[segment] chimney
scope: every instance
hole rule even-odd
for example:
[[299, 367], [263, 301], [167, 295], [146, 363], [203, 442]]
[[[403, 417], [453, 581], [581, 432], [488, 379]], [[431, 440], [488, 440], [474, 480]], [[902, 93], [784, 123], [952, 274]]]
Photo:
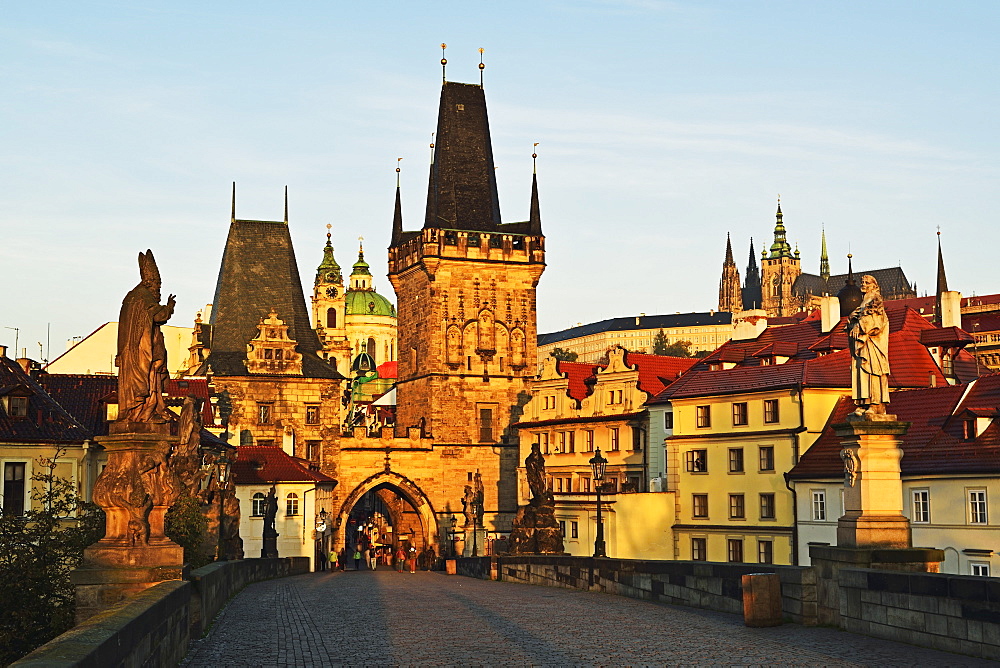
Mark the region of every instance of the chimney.
[[938, 325], [943, 328], [950, 327], [961, 327], [961, 293], [958, 291], [945, 291], [940, 294], [940, 305], [941, 321]]
[[829, 295], [826, 295], [820, 298], [821, 322], [821, 332], [826, 333], [830, 333], [840, 320], [840, 306], [838, 297]]
[[756, 309], [754, 310], [743, 311], [733, 315], [733, 334], [732, 339], [738, 341], [755, 339], [767, 329], [767, 314], [765, 310]]
[[34, 363], [31, 359], [27, 358], [18, 358], [14, 361], [20, 366], [24, 373], [30, 375]]
[[5, 358], [6, 356], [7, 350], [7, 346], [5, 345], [0, 344], [0, 358]]

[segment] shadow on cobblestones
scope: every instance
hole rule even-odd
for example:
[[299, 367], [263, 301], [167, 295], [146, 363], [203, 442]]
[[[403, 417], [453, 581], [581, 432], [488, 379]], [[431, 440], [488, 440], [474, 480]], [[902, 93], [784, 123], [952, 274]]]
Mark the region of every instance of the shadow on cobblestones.
[[392, 571], [308, 574], [249, 585], [230, 602], [204, 639], [194, 642], [184, 664], [190, 668], [318, 666], [447, 665], [462, 666], [583, 666], [710, 665], [743, 666], [929, 666], [996, 665], [983, 661], [825, 629], [789, 625], [768, 629], [747, 629], [738, 616], [573, 590], [484, 581], [435, 573], [399, 574]]

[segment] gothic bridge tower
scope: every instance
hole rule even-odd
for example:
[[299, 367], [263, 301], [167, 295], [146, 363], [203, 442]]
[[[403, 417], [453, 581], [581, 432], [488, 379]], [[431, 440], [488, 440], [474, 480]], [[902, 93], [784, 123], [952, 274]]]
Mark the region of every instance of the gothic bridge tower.
[[545, 266], [536, 178], [533, 174], [529, 220], [504, 224], [501, 220], [485, 97], [482, 85], [445, 82], [442, 87], [423, 229], [403, 232], [398, 193], [389, 256], [389, 276], [398, 297], [399, 363], [397, 389], [397, 434], [419, 423], [437, 444], [518, 444], [510, 429], [528, 395], [529, 382], [536, 373], [536, 286]]

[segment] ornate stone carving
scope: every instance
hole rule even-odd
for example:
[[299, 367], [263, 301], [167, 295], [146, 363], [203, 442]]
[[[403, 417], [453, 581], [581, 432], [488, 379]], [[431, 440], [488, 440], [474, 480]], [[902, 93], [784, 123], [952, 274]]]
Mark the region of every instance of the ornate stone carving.
[[257, 336], [247, 344], [247, 369], [250, 374], [302, 375], [302, 355], [296, 351], [297, 342], [288, 335], [289, 326], [282, 320], [278, 318], [276, 312], [272, 310], [267, 318], [261, 318]]
[[856, 481], [860, 467], [860, 461], [856, 452], [850, 448], [845, 448], [840, 451], [840, 456], [844, 463], [845, 471], [845, 478], [844, 485], [847, 487], [853, 487]]
[[127, 294], [122, 303], [119, 322], [116, 365], [119, 369], [118, 397], [119, 409], [118, 419], [112, 427], [112, 432], [144, 431], [128, 423], [163, 423], [172, 418], [163, 398], [164, 386], [169, 377], [164, 341], [160, 326], [166, 323], [172, 315], [175, 303], [173, 294], [169, 296], [166, 305], [159, 305], [161, 281], [151, 250], [139, 254], [140, 283]]
[[885, 405], [889, 402], [888, 378], [890, 373], [889, 360], [889, 324], [877, 281], [872, 275], [864, 275], [861, 280], [861, 288], [864, 294], [863, 302], [850, 314], [846, 327], [853, 361], [852, 370], [852, 387], [854, 400], [858, 406], [858, 414], [870, 414], [881, 415], [886, 413]]

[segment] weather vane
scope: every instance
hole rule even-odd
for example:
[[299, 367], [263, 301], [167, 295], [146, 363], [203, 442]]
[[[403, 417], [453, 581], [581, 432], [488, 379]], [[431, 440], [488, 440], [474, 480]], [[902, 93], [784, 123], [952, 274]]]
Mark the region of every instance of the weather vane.
[[447, 47], [446, 43], [441, 43], [442, 55], [441, 63], [442, 67], [442, 78], [443, 84], [446, 80], [445, 75], [445, 69], [447, 64], [447, 60], [445, 57], [445, 50]]
[[397, 167], [395, 171], [396, 171], [397, 175], [397, 189], [400, 185], [400, 174], [401, 170], [400, 167], [400, 163], [403, 158], [401, 158], [403, 157], [397, 158]]
[[[535, 149], [532, 154], [533, 164], [533, 173], [537, 173], [536, 166], [537, 168], [537, 153]], [[540, 143], [536, 142], [534, 143], [533, 144], [533, 148], [537, 147]]]

